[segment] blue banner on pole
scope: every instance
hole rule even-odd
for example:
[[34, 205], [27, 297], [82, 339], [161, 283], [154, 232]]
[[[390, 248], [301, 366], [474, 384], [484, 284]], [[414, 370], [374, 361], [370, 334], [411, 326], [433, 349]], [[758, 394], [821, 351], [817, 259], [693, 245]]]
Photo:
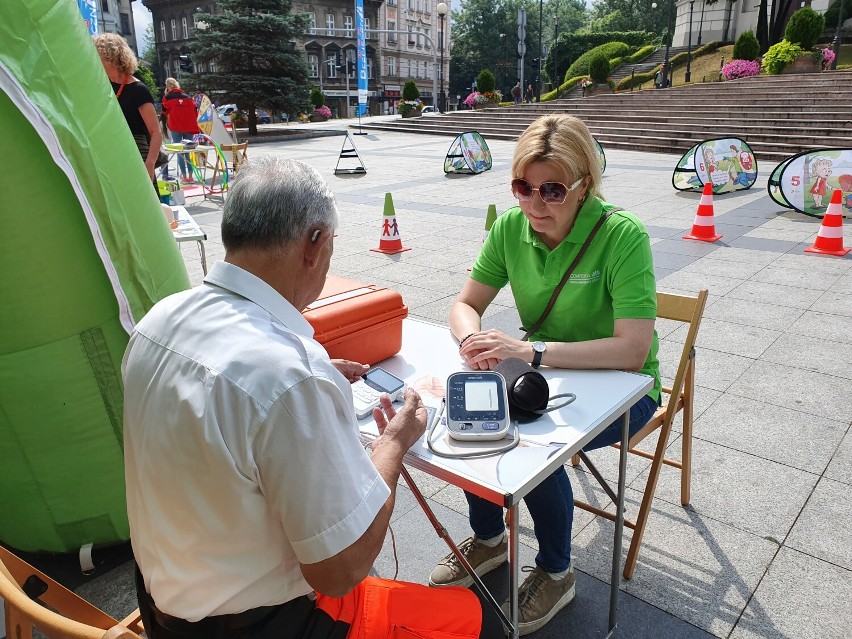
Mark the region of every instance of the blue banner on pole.
[[367, 105], [368, 83], [368, 70], [367, 70], [364, 4], [363, 0], [355, 0], [356, 18], [356, 37], [357, 59], [358, 97], [358, 109], [357, 114], [361, 116], [366, 115]]
[[98, 33], [97, 13], [97, 0], [76, 0], [90, 36], [94, 35]]

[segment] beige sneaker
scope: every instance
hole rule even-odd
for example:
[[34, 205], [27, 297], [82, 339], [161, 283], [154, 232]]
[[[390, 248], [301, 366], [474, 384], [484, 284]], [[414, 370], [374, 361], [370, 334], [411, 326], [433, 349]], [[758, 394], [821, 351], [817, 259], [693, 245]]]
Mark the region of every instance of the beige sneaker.
[[[519, 635], [523, 636], [538, 630], [550, 621], [555, 614], [574, 599], [575, 593], [575, 576], [572, 564], [567, 575], [559, 580], [552, 579], [549, 574], [539, 567], [523, 566], [522, 571], [530, 573], [521, 586], [518, 593]], [[502, 606], [503, 612], [509, 617], [509, 605], [506, 601]]]
[[[468, 538], [459, 545], [459, 549], [476, 573], [481, 576], [496, 568], [507, 560], [508, 552], [508, 545], [506, 535], [501, 542], [492, 548], [479, 541], [473, 536]], [[468, 587], [473, 584], [473, 579], [464, 568], [456, 557], [451, 552], [432, 571], [428, 584], [433, 587], [454, 586]]]

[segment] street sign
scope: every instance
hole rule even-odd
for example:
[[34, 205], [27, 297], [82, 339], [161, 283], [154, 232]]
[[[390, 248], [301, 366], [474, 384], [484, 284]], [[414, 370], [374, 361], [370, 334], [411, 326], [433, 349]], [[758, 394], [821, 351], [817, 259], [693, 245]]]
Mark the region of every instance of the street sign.
[[518, 13], [518, 25], [523, 26], [525, 26], [527, 21], [526, 14], [526, 9], [523, 8], [519, 8]]
[[518, 54], [519, 55], [523, 57], [525, 54], [527, 49], [526, 45], [523, 41], [519, 41], [517, 46]]
[[525, 40], [525, 26], [523, 25], [519, 25], [517, 31], [518, 35], [518, 39], [521, 41]]

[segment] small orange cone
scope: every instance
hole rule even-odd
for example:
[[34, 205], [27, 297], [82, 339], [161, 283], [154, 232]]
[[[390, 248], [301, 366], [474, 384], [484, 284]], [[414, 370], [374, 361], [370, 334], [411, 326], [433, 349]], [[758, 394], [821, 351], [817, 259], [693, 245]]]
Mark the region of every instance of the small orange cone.
[[695, 217], [691, 233], [683, 236], [683, 239], [713, 242], [723, 237], [715, 233], [712, 183], [705, 183], [702, 195]]
[[852, 249], [843, 247], [842, 207], [841, 202], [843, 192], [839, 189], [835, 189], [832, 195], [830, 203], [823, 218], [814, 244], [804, 250], [807, 252], [843, 256]]
[[391, 193], [386, 193], [385, 198], [381, 237], [379, 247], [370, 250], [374, 252], [378, 252], [386, 254], [395, 254], [406, 251], [411, 250], [409, 247], [403, 247], [396, 219]]

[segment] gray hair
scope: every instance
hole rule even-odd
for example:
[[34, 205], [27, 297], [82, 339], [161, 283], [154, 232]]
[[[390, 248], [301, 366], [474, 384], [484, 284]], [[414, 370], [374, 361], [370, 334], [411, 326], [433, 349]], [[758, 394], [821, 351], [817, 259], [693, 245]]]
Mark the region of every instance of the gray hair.
[[241, 165], [239, 172], [229, 188], [224, 207], [221, 230], [223, 243], [227, 251], [251, 250], [276, 251], [303, 238], [312, 227], [323, 226], [333, 232], [338, 226], [338, 213], [333, 195], [326, 182], [316, 169], [302, 162], [270, 155], [255, 157]]

